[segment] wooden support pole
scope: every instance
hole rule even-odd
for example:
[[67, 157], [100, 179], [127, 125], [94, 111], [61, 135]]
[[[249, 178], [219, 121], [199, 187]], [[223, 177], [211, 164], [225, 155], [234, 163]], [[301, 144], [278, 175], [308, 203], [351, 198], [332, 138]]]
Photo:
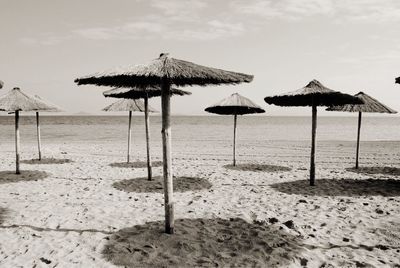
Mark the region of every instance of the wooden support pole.
[[162, 93], [161, 97], [162, 111], [162, 134], [163, 156], [163, 170], [164, 188], [165, 210], [165, 232], [169, 234], [174, 234], [174, 212], [173, 189], [173, 179], [171, 157], [171, 137], [170, 114], [170, 82], [165, 79], [162, 82], [161, 89]]
[[37, 130], [37, 134], [38, 150], [38, 159], [40, 162], [42, 158], [41, 155], [41, 138], [40, 127], [39, 116], [39, 112], [36, 112], [36, 116]]
[[312, 133], [311, 152], [310, 171], [310, 186], [314, 186], [315, 184], [315, 141], [316, 137], [317, 119], [317, 107], [314, 103], [312, 106]]
[[20, 165], [19, 167], [20, 161], [20, 157], [19, 153], [20, 141], [19, 124], [19, 111], [15, 111], [15, 140], [16, 158], [16, 174], [20, 174]]
[[153, 180], [152, 179], [152, 166], [150, 152], [150, 139], [149, 120], [149, 115], [148, 100], [148, 96], [146, 95], [144, 99], [145, 111], [145, 122], [146, 140], [147, 159], [148, 178], [149, 181]]
[[127, 159], [127, 163], [131, 162], [130, 161], [130, 155], [131, 139], [131, 125], [132, 111], [129, 111], [129, 115], [128, 132], [128, 142]]
[[233, 166], [236, 166], [236, 134], [237, 118], [237, 114], [234, 114], [234, 129], [233, 146]]
[[359, 112], [358, 123], [358, 127], [357, 140], [356, 157], [356, 164], [355, 168], [358, 169], [359, 167], [359, 156], [360, 140], [360, 134], [361, 126], [362, 116], [362, 112]]

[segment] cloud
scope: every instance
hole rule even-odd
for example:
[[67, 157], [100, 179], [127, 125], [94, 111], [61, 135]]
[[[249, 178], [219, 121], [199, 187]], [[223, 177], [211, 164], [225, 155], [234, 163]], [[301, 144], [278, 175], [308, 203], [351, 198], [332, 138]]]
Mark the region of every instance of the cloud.
[[194, 15], [195, 16], [199, 13], [197, 12], [204, 10], [209, 4], [203, 0], [171, 0], [167, 1], [151, 0], [150, 2], [150, 6], [159, 10], [165, 15], [170, 17], [170, 19], [181, 20], [192, 20]]
[[333, 19], [357, 22], [371, 23], [382, 22], [380, 23], [400, 21], [400, 1], [396, 0], [354, 0], [350, 1], [332, 0], [247, 0], [237, 0], [231, 3], [231, 7], [235, 12], [250, 15], [255, 15], [267, 19], [296, 20], [314, 16], [326, 16]]
[[100, 40], [112, 40], [110, 39], [119, 40], [130, 40], [141, 39], [145, 38], [148, 39], [151, 35], [155, 35], [159, 34], [166, 29], [165, 25], [157, 22], [141, 21], [133, 22], [126, 23], [120, 26], [110, 27], [104, 27], [86, 28], [74, 30], [71, 32], [76, 35], [87, 39]]
[[381, 23], [400, 22], [400, 0], [354, 0], [350, 1], [334, 0], [236, 0], [226, 3], [208, 0], [171, 0], [167, 1], [153, 0], [137, 0], [138, 15], [133, 18], [127, 18], [123, 20], [107, 21], [102, 25], [86, 25], [79, 28], [70, 30], [64, 33], [47, 33], [39, 36], [21, 38], [20, 42], [27, 45], [55, 45], [63, 41], [80, 38], [91, 40], [169, 40], [192, 41], [205, 41], [236, 37], [250, 31], [254, 32], [261, 31], [266, 20], [282, 20], [292, 22], [296, 22], [303, 19], [326, 18], [335, 23]]
[[185, 25], [176, 25], [173, 27], [168, 23], [163, 23], [160, 21], [142, 21], [130, 22], [123, 25], [122, 26], [97, 28], [89, 28], [74, 30], [73, 33], [84, 38], [96, 40], [127, 40], [150, 39], [181, 40], [181, 41], [196, 40], [212, 40], [224, 37], [237, 36], [241, 34], [244, 30], [242, 23], [232, 23], [216, 20], [212, 20], [200, 24], [189, 27], [185, 27]]
[[121, 23], [121, 21], [99, 25], [92, 27], [84, 27], [71, 30], [63, 35], [61, 34], [48, 34], [38, 37], [29, 37], [21, 38], [20, 41], [27, 45], [54, 45], [64, 40], [76, 38], [82, 38], [90, 40], [167, 40], [194, 41], [206, 41], [237, 36], [245, 32], [244, 24], [231, 19], [227, 14], [223, 12], [214, 17], [208, 10], [213, 7], [210, 0], [181, 0], [159, 1], [155, 0], [145, 1], [138, 0], [143, 6], [141, 8], [148, 11], [143, 13], [133, 19], [127, 19]]
[[72, 38], [72, 34], [64, 35], [60, 35], [53, 33], [43, 33], [45, 34], [41, 34], [37, 37], [23, 37], [19, 39], [20, 43], [24, 44], [25, 45], [29, 45], [33, 46], [37, 45], [50, 46], [55, 45]]
[[344, 64], [350, 64], [360, 66], [374, 66], [378, 64], [384, 64], [386, 67], [389, 64], [397, 64], [400, 60], [400, 46], [397, 46], [396, 48], [379, 51], [375, 51], [374, 53], [369, 52], [358, 56], [354, 56], [340, 57], [336, 60], [337, 63]]

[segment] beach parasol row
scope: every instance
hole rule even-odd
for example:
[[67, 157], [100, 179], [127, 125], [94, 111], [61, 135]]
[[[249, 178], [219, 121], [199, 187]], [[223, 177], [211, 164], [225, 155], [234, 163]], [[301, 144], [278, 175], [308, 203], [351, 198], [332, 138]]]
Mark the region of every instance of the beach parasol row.
[[19, 112], [22, 111], [30, 112], [35, 111], [36, 113], [37, 125], [38, 140], [39, 158], [40, 161], [41, 157], [41, 145], [40, 136], [39, 113], [41, 111], [45, 111], [49, 112], [60, 111], [59, 108], [51, 104], [46, 103], [41, 99], [36, 96], [34, 97], [27, 94], [23, 92], [18, 88], [16, 87], [0, 98], [0, 111], [4, 111], [15, 114], [15, 137], [16, 159], [16, 174], [20, 174], [20, 169], [19, 164], [20, 160], [19, 149], [20, 145], [19, 122]]
[[328, 106], [348, 104], [362, 104], [363, 102], [359, 98], [330, 89], [326, 87], [316, 80], [313, 80], [304, 87], [294, 91], [270, 97], [265, 97], [264, 99], [268, 104], [272, 104], [280, 106], [312, 106], [312, 128], [311, 149], [310, 172], [310, 184], [311, 186], [315, 185], [315, 145], [317, 121], [317, 106]]
[[162, 126], [163, 162], [165, 224], [165, 231], [170, 234], [174, 233], [174, 207], [171, 153], [170, 94], [171, 86], [193, 86], [197, 85], [201, 86], [227, 84], [232, 84], [247, 83], [253, 81], [253, 76], [241, 73], [227, 71], [219, 69], [207, 67], [190, 62], [173, 58], [166, 53], [162, 53], [158, 58], [153, 60], [146, 64], [114, 69], [105, 72], [99, 73], [76, 79], [75, 81], [78, 85], [91, 84], [102, 86], [120, 87], [133, 88], [145, 88], [149, 86], [157, 86], [161, 88]]
[[[145, 112], [145, 106], [143, 102], [144, 101], [133, 99], [121, 99], [104, 108], [103, 111], [114, 112], [127, 111], [129, 112], [128, 133], [127, 163], [131, 162], [130, 161], [130, 156], [131, 134], [131, 130], [132, 112]], [[158, 112], [153, 108], [148, 106], [147, 111], [148, 112], [153, 112], [151, 113]], [[148, 179], [151, 180], [151, 178]]]
[[[103, 95], [106, 97], [120, 98], [131, 99], [144, 99], [145, 126], [146, 138], [147, 163], [148, 175], [148, 180], [152, 180], [152, 166], [150, 152], [150, 137], [149, 126], [150, 122], [149, 117], [149, 110], [148, 99], [150, 98], [157, 97], [161, 96], [161, 90], [160, 86], [149, 86], [145, 88], [146, 89], [133, 87], [129, 88], [116, 88], [103, 92]], [[192, 93], [174, 88], [170, 88], [170, 95], [180, 96], [189, 95]], [[129, 147], [128, 150], [129, 153]]]
[[358, 169], [359, 167], [359, 156], [360, 138], [360, 134], [362, 117], [362, 113], [386, 113], [393, 114], [398, 112], [386, 106], [370, 96], [362, 92], [358, 92], [355, 96], [363, 101], [363, 104], [349, 104], [338, 106], [333, 106], [326, 109], [328, 111], [356, 112], [359, 114], [358, 119], [358, 131], [357, 135], [356, 158], [356, 163], [355, 168]]
[[235, 93], [230, 96], [211, 106], [206, 108], [205, 111], [212, 113], [223, 115], [234, 115], [233, 145], [233, 166], [236, 166], [236, 135], [237, 115], [241, 115], [259, 113], [265, 113], [265, 110], [253, 102], [249, 99], [238, 94], [239, 93]]

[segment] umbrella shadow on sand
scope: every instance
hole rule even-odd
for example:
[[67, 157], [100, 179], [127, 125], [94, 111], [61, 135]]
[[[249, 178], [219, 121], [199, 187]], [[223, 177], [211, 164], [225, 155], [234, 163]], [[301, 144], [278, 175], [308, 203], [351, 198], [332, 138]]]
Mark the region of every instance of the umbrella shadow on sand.
[[264, 223], [249, 223], [239, 218], [235, 218], [228, 220], [216, 218], [217, 219], [180, 219], [175, 222], [176, 231], [174, 235], [163, 234], [164, 222], [151, 222], [129, 228], [122, 229], [110, 236], [102, 252], [104, 258], [115, 265], [127, 267], [249, 267], [271, 267], [284, 266], [294, 261], [301, 251], [301, 242], [299, 237], [288, 233], [278, 227]]
[[7, 216], [8, 216], [9, 212], [9, 210], [5, 208], [1, 207], [0, 208], [0, 224], [2, 224]]
[[[121, 162], [111, 163], [110, 165], [111, 167], [126, 168], [147, 168], [147, 162], [143, 161], [137, 161], [135, 162]], [[153, 161], [152, 163], [152, 167], [158, 167], [162, 166], [162, 161]]]
[[21, 163], [28, 164], [61, 164], [72, 163], [73, 161], [69, 159], [63, 159], [49, 158], [46, 158], [39, 160], [40, 159], [36, 159], [22, 160]]
[[308, 180], [299, 180], [273, 184], [269, 186], [278, 191], [288, 194], [292, 194], [314, 196], [384, 196], [388, 197], [393, 196], [400, 196], [400, 180], [396, 180], [390, 179], [386, 180], [374, 179], [342, 179], [338, 180], [330, 179], [320, 179], [316, 181], [316, 185], [311, 187], [309, 185]]
[[43, 171], [31, 170], [24, 170], [26, 171], [21, 171], [21, 174], [15, 174], [15, 171], [0, 171], [0, 184], [15, 183], [25, 181], [35, 181], [44, 179], [49, 176], [49, 174]]
[[393, 167], [389, 167], [385, 166], [383, 167], [376, 166], [372, 167], [359, 167], [358, 169], [352, 168], [347, 168], [346, 170], [351, 172], [363, 174], [380, 174], [385, 175], [400, 176], [400, 168]]
[[[163, 193], [163, 178], [160, 176], [155, 176], [150, 182], [147, 177], [124, 180], [113, 183], [113, 187], [119, 190], [127, 192], [150, 193]], [[207, 179], [195, 177], [173, 177], [174, 184], [173, 185], [174, 191], [178, 192], [195, 191], [209, 189], [213, 186]]]
[[240, 171], [246, 171], [265, 172], [284, 172], [289, 171], [292, 169], [291, 168], [283, 166], [270, 165], [266, 164], [236, 164], [235, 166], [231, 165], [225, 165], [224, 167], [228, 169]]

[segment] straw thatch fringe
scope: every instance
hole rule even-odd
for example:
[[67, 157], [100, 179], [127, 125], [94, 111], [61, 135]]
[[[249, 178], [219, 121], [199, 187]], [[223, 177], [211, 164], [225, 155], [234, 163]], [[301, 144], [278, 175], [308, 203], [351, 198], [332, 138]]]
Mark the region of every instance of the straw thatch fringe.
[[99, 73], [76, 79], [75, 81], [78, 85], [87, 84], [92, 84], [100, 86], [137, 87], [146, 87], [150, 85], [160, 85], [165, 79], [175, 86], [188, 86], [197, 85], [202, 86], [224, 84], [235, 84], [245, 82], [251, 82], [254, 76], [241, 73], [227, 71], [195, 64], [190, 62], [169, 57], [163, 53], [160, 57], [145, 65], [139, 65], [123, 68], [119, 68]]
[[269, 104], [273, 104], [281, 106], [312, 106], [313, 104], [316, 106], [323, 106], [342, 105], [351, 103], [362, 104], [363, 102], [359, 99], [351, 95], [342, 93], [338, 91], [335, 91], [324, 86], [317, 80], [312, 80], [309, 84], [302, 88], [295, 91], [282, 94], [270, 97], [265, 97], [264, 100]]
[[352, 112], [373, 113], [388, 113], [393, 114], [398, 112], [394, 110], [381, 103], [375, 99], [368, 95], [362, 92], [359, 92], [354, 96], [360, 99], [365, 103], [363, 104], [348, 104], [341, 106], [333, 106], [326, 109], [328, 111], [335, 111]]
[[59, 107], [46, 99], [43, 98], [37, 95], [34, 95], [34, 97], [47, 104], [49, 109], [45, 110], [45, 112], [62, 112], [63, 110]]
[[[144, 88], [131, 88], [133, 87], [127, 88], [115, 88], [106, 91], [102, 93], [106, 97], [122, 98], [131, 99], [138, 99], [148, 97], [148, 98], [157, 97], [161, 96], [161, 90], [160, 86], [150, 86], [143, 89]], [[172, 87], [170, 91], [171, 95], [185, 96], [183, 95], [191, 95], [191, 92], [189, 92], [173, 88]]]
[[19, 88], [15, 88], [0, 98], [0, 111], [14, 112], [15, 111], [55, 111], [58, 107], [48, 104], [41, 100], [35, 97], [29, 95], [23, 92]]
[[[142, 100], [136, 99], [121, 99], [104, 108], [103, 111], [137, 111], [144, 112], [145, 110], [144, 102]], [[148, 108], [150, 113], [151, 112], [157, 112], [157, 110], [156, 110], [150, 106]]]
[[249, 99], [238, 94], [239, 93], [235, 93], [212, 106], [206, 108], [205, 111], [212, 113], [226, 115], [231, 115], [238, 114], [238, 115], [258, 113], [263, 113], [266, 111]]

